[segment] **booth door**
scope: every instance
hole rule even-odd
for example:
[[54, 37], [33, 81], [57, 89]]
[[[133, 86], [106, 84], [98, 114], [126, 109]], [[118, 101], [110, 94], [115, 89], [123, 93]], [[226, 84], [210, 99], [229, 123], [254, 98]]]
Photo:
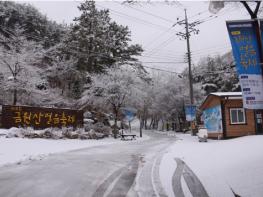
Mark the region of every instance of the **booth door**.
[[255, 114], [256, 124], [256, 133], [259, 134], [263, 134], [263, 119], [262, 121], [263, 114], [262, 116], [263, 111], [261, 110], [257, 110]]

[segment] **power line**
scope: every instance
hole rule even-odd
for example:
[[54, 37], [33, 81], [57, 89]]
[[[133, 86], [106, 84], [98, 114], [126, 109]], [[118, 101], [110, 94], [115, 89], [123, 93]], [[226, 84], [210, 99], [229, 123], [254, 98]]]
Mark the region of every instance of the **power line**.
[[177, 56], [164, 56], [166, 55], [162, 56], [155, 56], [141, 55], [141, 57], [149, 58], [158, 59], [169, 59], [174, 60], [179, 58], [183, 58], [184, 56], [183, 55]]
[[[229, 71], [221, 70], [217, 70], [219, 71], [215, 71], [201, 72], [193, 72], [194, 77], [199, 76], [200, 76], [201, 73], [202, 77], [204, 75], [212, 75], [217, 74], [228, 73], [232, 74], [231, 73], [235, 74], [233, 72]], [[157, 68], [146, 66], [142, 66], [142, 67], [150, 69], [159, 71], [164, 72], [176, 74], [179, 78], [184, 78], [184, 75], [181, 73], [173, 71], [163, 69]]]
[[178, 74], [176, 75], [181, 76], [181, 73], [180, 73], [173, 71], [166, 70], [158, 68], [155, 68], [147, 66], [142, 66], [142, 67], [150, 69], [164, 72]]
[[226, 51], [230, 51], [232, 49], [230, 48], [222, 48], [227, 50], [225, 51], [217, 51], [219, 50], [213, 51], [204, 51], [197, 53], [192, 53], [193, 56], [200, 56], [208, 54], [209, 56], [209, 54], [218, 53], [226, 53]]
[[167, 27], [157, 24], [153, 23], [143, 19], [128, 15], [124, 13], [108, 8], [105, 7], [97, 4], [97, 6], [102, 8], [105, 9], [110, 10], [114, 15], [114, 13], [122, 16], [127, 18], [128, 19], [135, 21], [139, 21], [147, 25], [149, 25], [164, 29], [167, 29]]
[[174, 35], [173, 35], [163, 42], [161, 43], [157, 46], [148, 52], [147, 55], [152, 55], [159, 51], [160, 49], [170, 44], [171, 42], [174, 38], [175, 36], [176, 38], [176, 34]]
[[[218, 15], [214, 15], [216, 16], [211, 15], [207, 17], [200, 20], [198, 20], [194, 22], [193, 22], [192, 26], [194, 25], [198, 25], [202, 23], [207, 22], [211, 20], [213, 20], [221, 16], [222, 16], [230, 10], [232, 11], [233, 10], [229, 9], [224, 12], [225, 13], [221, 13]], [[154, 54], [158, 51], [165, 46], [167, 46], [171, 40], [171, 38], [167, 38], [169, 39], [165, 41], [153, 49], [149, 52], [147, 53], [151, 53]], [[193, 18], [194, 17], [202, 14], [209, 11], [205, 10], [203, 11], [198, 13], [194, 15], [189, 17], [189, 18]], [[179, 21], [172, 26], [175, 26], [176, 24], [180, 24], [184, 23], [185, 20], [180, 20], [182, 21]], [[200, 31], [198, 30], [196, 33], [197, 33]], [[191, 33], [193, 30], [190, 31], [190, 32]], [[190, 24], [191, 26], [191, 23]]]
[[145, 48], [147, 48], [153, 44], [154, 44], [154, 41], [158, 40], [158, 39], [168, 33], [173, 27], [172, 25], [170, 28], [164, 31], [160, 34], [157, 36], [153, 38], [155, 39], [153, 39], [149, 42], [146, 44]]
[[[133, 7], [129, 5], [125, 4], [124, 4], [125, 6], [138, 11], [140, 12], [154, 17], [165, 21], [167, 22], [171, 22], [174, 23], [174, 21], [163, 17], [157, 15], [149, 12], [147, 12], [143, 10], [136, 8]], [[146, 44], [145, 48], [146, 48], [151, 45], [152, 45], [153, 41], [155, 41], [156, 40], [167, 33], [168, 32], [174, 27], [174, 25], [170, 27], [170, 28], [163, 32], [152, 40], [151, 42], [148, 42], [151, 44]], [[191, 18], [197, 15], [201, 15], [203, 13], [208, 11], [206, 10], [203, 11], [198, 13], [197, 14], [190, 17], [188, 18]], [[122, 3], [115, 2], [115, 3], [123, 5]], [[178, 6], [180, 3], [181, 7], [183, 5], [179, 2], [178, 1]]]
[[206, 10], [204, 10], [200, 12], [199, 12], [196, 14], [188, 17], [188, 19], [192, 18], [196, 16], [200, 16], [202, 14], [209, 11], [208, 10], [207, 8]]
[[[147, 15], [149, 15], [162, 20], [170, 23], [174, 23], [174, 21], [163, 17], [161, 16], [159, 16], [155, 14], [148, 12], [145, 11], [131, 6], [126, 4], [124, 4], [125, 6], [138, 11], [139, 12], [143, 13]], [[121, 4], [123, 3], [119, 3], [117, 2], [115, 3]]]
[[206, 47], [208, 48], [197, 49], [199, 50], [193, 50], [193, 52], [197, 52], [202, 51], [209, 49], [222, 48], [226, 48], [226, 45], [229, 43], [225, 43], [223, 44], [217, 45]]
[[[170, 38], [163, 42], [157, 47], [154, 48], [154, 49], [147, 51], [145, 51], [144, 56], [149, 56], [147, 57], [155, 56], [159, 56], [171, 58], [172, 56], [172, 58], [177, 57], [181, 57], [185, 55], [185, 53], [184, 52], [180, 52], [176, 51], [174, 53], [170, 52], [172, 53], [167, 53], [167, 51], [164, 52], [166, 53], [159, 52], [161, 53], [155, 54], [159, 51], [164, 47], [171, 43], [174, 36]], [[161, 55], [162, 54], [164, 55]]]
[[185, 52], [182, 50], [179, 51], [175, 50], [171, 50], [167, 48], [166, 47], [165, 51], [159, 51], [159, 53], [157, 54], [155, 54], [155, 56], [158, 55], [164, 54], [164, 55], [172, 57], [171, 56], [173, 57], [177, 55], [181, 55], [179, 56], [185, 55]]

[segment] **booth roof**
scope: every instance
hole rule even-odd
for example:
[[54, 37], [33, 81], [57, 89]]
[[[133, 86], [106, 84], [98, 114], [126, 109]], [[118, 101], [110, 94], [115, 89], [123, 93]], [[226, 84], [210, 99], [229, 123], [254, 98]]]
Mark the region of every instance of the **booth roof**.
[[227, 99], [242, 99], [242, 92], [213, 92], [215, 93], [210, 93], [203, 102], [200, 106], [199, 109], [203, 110], [204, 109], [204, 105], [210, 96], [216, 96], [221, 98], [223, 97], [227, 97]]
[[211, 93], [209, 94], [221, 97], [236, 96], [241, 97], [242, 96], [242, 92], [213, 92], [215, 93]]

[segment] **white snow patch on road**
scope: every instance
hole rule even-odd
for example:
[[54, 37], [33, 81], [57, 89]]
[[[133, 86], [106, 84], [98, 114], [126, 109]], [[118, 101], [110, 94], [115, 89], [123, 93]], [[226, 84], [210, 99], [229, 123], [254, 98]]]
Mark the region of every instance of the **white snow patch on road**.
[[[141, 141], [148, 140], [149, 136], [143, 134], [143, 138], [138, 137], [138, 132], [136, 140], [128, 141], [123, 141], [119, 139], [107, 138], [102, 139], [98, 140], [90, 140], [68, 139], [60, 139], [60, 140], [36, 138], [32, 139], [22, 138], [5, 138], [5, 135], [11, 131], [4, 129], [0, 129], [0, 166], [15, 163], [19, 163], [26, 160], [36, 160], [41, 159], [46, 156], [50, 154], [63, 152], [67, 152], [67, 151], [98, 146], [114, 144], [125, 143], [140, 143]], [[1, 138], [1, 134], [4, 134]]]
[[91, 147], [100, 145], [104, 145], [121, 142], [118, 140], [111, 139], [93, 140], [57, 140], [39, 139], [7, 138], [0, 138], [0, 166], [6, 164], [18, 162], [29, 159], [37, 159], [41, 158], [46, 155], [54, 153], [64, 152], [72, 150]]
[[166, 193], [171, 194], [168, 196], [173, 196], [173, 191], [172, 182], [173, 174], [177, 166], [176, 162], [173, 157], [172, 157], [168, 154], [164, 154], [163, 159], [162, 159], [159, 171], [160, 175], [160, 179], [163, 187], [165, 189]]
[[[183, 160], [193, 171], [201, 181], [210, 196], [217, 197], [223, 197], [234, 196], [230, 188], [232, 188], [234, 192], [243, 197], [249, 196], [258, 197], [262, 197], [263, 191], [263, 156], [262, 152], [263, 148], [263, 136], [259, 135], [242, 137], [228, 140], [208, 140], [208, 143], [199, 143], [197, 137], [186, 134], [180, 134], [176, 136], [182, 139], [175, 142], [176, 143], [168, 149], [168, 153], [165, 154], [161, 163], [160, 170], [162, 182], [165, 189], [169, 197], [174, 197], [170, 184], [166, 184], [171, 180], [171, 174], [170, 170], [166, 170], [171, 166], [168, 162], [177, 157]], [[165, 180], [166, 176], [169, 180]]]

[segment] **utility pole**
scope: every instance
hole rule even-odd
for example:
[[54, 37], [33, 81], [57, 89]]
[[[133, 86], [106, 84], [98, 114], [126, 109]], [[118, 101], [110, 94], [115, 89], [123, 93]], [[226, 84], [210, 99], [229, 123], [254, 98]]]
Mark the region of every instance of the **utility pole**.
[[[177, 33], [177, 35], [181, 37], [187, 41], [187, 58], [188, 66], [189, 84], [189, 89], [190, 103], [192, 107], [194, 105], [193, 88], [193, 83], [191, 63], [191, 58], [190, 41], [190, 37], [191, 33], [198, 34], [199, 32], [199, 30], [195, 28], [193, 28], [197, 25], [202, 23], [202, 21], [198, 21], [198, 20], [192, 23], [190, 23], [188, 22], [187, 13], [186, 9], [184, 9], [185, 13], [185, 19], [177, 22], [176, 24], [183, 25], [185, 26], [185, 33], [181, 32]], [[191, 121], [191, 131], [192, 135], [195, 135], [197, 133], [194, 133], [192, 125], [193, 125], [193, 121]]]
[[193, 93], [193, 87], [192, 78], [191, 61], [191, 57], [190, 44], [189, 37], [190, 39], [189, 31], [187, 13], [185, 8], [184, 12], [185, 10], [185, 28], [186, 34], [185, 32], [187, 44], [187, 52], [188, 62], [189, 78], [189, 86], [190, 94], [189, 92], [190, 98], [190, 104], [192, 105], [194, 104]]

